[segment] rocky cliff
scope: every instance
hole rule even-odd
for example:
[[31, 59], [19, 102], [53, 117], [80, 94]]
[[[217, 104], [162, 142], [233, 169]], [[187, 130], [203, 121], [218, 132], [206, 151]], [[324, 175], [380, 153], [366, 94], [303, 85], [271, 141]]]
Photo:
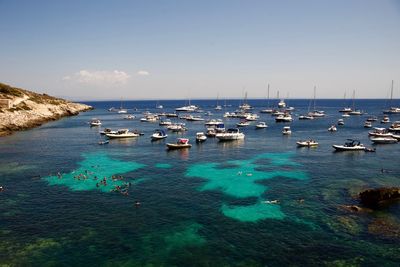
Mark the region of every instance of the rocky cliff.
[[58, 119], [65, 116], [77, 115], [82, 111], [86, 111], [92, 109], [92, 107], [87, 105], [69, 102], [63, 99], [57, 98], [44, 94], [40, 94], [26, 90], [9, 86], [0, 82], [0, 98], [1, 102], [0, 109], [0, 136], [8, 135], [15, 131], [29, 129], [40, 125], [46, 122]]

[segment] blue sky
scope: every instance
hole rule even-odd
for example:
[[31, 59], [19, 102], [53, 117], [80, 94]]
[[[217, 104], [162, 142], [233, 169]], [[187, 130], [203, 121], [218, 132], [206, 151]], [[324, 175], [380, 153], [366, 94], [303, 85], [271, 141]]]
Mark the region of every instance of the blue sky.
[[346, 91], [349, 96], [354, 89], [358, 97], [369, 98], [384, 98], [388, 96], [391, 80], [395, 80], [395, 96], [400, 98], [400, 1], [337, 0], [333, 1], [169, 1], [40, 1], [0, 0], [0, 59], [0, 81], [21, 87], [73, 99], [143, 99], [194, 98], [241, 97], [246, 90], [250, 98], [265, 97], [267, 84], [271, 85], [271, 97], [279, 90], [281, 95], [296, 98], [308, 98], [312, 96], [314, 84], [318, 87], [316, 97], [341, 98]]

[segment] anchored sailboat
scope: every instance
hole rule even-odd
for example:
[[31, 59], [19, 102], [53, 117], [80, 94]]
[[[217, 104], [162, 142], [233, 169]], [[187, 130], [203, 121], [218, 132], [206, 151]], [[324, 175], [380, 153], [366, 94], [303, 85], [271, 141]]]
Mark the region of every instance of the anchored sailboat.
[[386, 114], [400, 114], [400, 107], [392, 107], [391, 104], [392, 106], [393, 92], [393, 85], [394, 81], [392, 79], [391, 92], [390, 102], [389, 102], [391, 107], [387, 110], [384, 110], [383, 113]]
[[267, 96], [267, 108], [260, 111], [260, 113], [272, 113], [273, 111], [272, 107], [271, 109], [270, 106], [270, 95], [269, 97], [270, 90], [270, 86], [268, 83]]

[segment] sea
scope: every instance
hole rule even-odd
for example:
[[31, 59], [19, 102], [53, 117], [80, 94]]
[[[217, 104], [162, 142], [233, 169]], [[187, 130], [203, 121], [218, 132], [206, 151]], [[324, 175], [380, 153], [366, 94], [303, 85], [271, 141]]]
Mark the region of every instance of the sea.
[[[329, 132], [328, 128], [342, 117], [338, 110], [353, 103], [346, 103], [342, 100], [316, 100], [316, 108], [326, 112], [326, 117], [313, 120], [298, 120], [298, 115], [308, 112], [310, 100], [288, 100], [287, 104], [294, 107], [292, 123], [276, 123], [272, 115], [258, 113], [268, 105], [266, 100], [251, 98], [248, 102], [268, 127], [256, 130], [255, 122], [241, 129], [246, 135], [243, 141], [223, 142], [211, 137], [199, 145], [195, 141], [196, 132], [205, 132], [204, 122], [185, 122], [188, 130], [183, 133], [168, 132], [168, 139], [152, 142], [149, 136], [160, 127], [158, 123], [140, 122], [143, 112], [173, 112], [175, 108], [186, 105], [186, 100], [144, 101], [124, 101], [123, 106], [136, 118], [132, 120], [123, 119], [127, 115], [108, 111], [112, 107], [120, 108], [120, 101], [87, 102], [94, 110], [47, 123], [39, 127], [0, 138], [0, 186], [4, 187], [0, 194], [0, 266], [400, 266], [400, 207], [399, 202], [374, 211], [351, 212], [345, 205], [359, 205], [358, 193], [369, 188], [400, 186], [400, 144], [373, 145], [363, 124], [367, 117], [373, 115], [379, 118], [374, 127], [390, 127], [379, 122], [383, 116], [382, 110], [388, 106], [387, 100], [355, 100], [355, 107], [365, 111], [364, 115], [344, 118], [345, 125], [337, 126], [338, 132]], [[215, 111], [216, 100], [193, 100], [190, 102], [213, 114], [195, 113], [206, 119], [223, 119], [226, 128], [235, 127], [239, 119], [223, 118], [223, 114], [237, 109], [241, 100], [220, 100], [223, 110]], [[145, 134], [133, 139], [112, 140], [107, 144], [99, 146], [99, 141], [106, 139], [98, 133], [104, 128], [137, 130]], [[335, 152], [331, 145], [342, 144], [348, 139], [356, 139], [368, 147], [376, 148], [376, 152]], [[181, 137], [190, 138], [191, 149], [166, 151], [166, 143], [172, 143]], [[318, 141], [320, 146], [313, 148], [297, 148], [296, 141], [310, 138]], [[102, 127], [90, 127], [88, 122], [93, 118], [101, 119]], [[284, 125], [290, 125], [293, 134], [285, 137], [281, 132]], [[400, 120], [400, 115], [390, 115], [391, 121]], [[155, 108], [158, 103], [164, 106], [162, 110]], [[277, 101], [270, 100], [270, 105], [276, 105]]]

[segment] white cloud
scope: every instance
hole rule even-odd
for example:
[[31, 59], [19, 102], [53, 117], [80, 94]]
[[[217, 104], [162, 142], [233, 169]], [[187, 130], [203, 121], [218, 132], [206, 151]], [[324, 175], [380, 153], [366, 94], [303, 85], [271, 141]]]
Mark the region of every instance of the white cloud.
[[90, 84], [124, 84], [130, 79], [130, 75], [123, 71], [116, 70], [110, 71], [101, 71], [97, 70], [93, 71], [87, 70], [81, 70], [72, 76], [66, 76], [61, 80], [72, 80], [79, 83]]
[[139, 70], [136, 74], [140, 76], [147, 76], [151, 74], [147, 71], [143, 70]]

